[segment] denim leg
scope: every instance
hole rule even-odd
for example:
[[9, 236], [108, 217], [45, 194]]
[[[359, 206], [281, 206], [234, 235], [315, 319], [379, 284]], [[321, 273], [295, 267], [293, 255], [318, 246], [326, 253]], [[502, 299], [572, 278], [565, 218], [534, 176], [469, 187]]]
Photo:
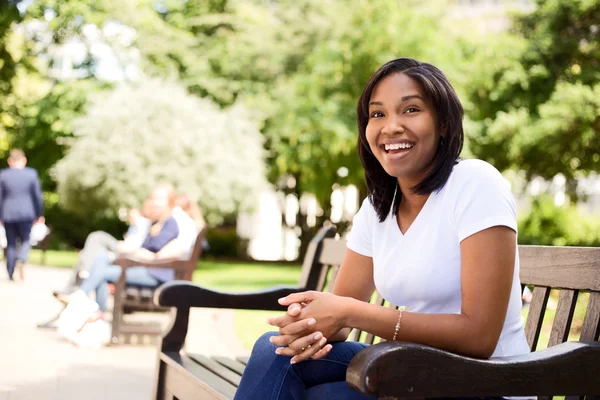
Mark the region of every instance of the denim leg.
[[18, 232], [17, 223], [12, 223], [4, 222], [5, 231], [6, 235], [7, 245], [5, 253], [8, 275], [12, 277], [15, 268], [17, 257], [17, 240]]
[[[120, 266], [112, 265], [108, 256], [104, 254], [97, 257], [92, 266], [89, 277], [82, 282], [81, 289], [87, 296], [95, 290], [97, 302], [101, 311], [105, 312], [109, 295], [108, 283], [117, 281], [121, 275], [122, 270]], [[160, 282], [149, 273], [147, 268], [143, 267], [131, 267], [126, 270], [126, 283], [130, 285], [139, 286], [156, 287]]]
[[320, 360], [308, 360], [294, 365], [290, 364], [291, 357], [281, 356], [274, 353], [276, 346], [269, 342], [269, 338], [278, 334], [270, 331], [259, 338], [254, 347], [235, 397], [236, 400], [256, 399], [275, 400], [328, 399], [368, 399], [353, 391], [346, 385], [345, 380], [347, 365], [355, 354], [367, 345], [354, 342], [342, 342], [334, 344], [333, 348], [327, 356]]
[[[148, 268], [141, 266], [137, 266], [135, 267], [131, 267], [126, 270], [126, 283], [131, 286], [150, 287], [156, 287], [161, 283], [154, 276], [149, 273]], [[119, 274], [115, 278], [109, 277], [108, 282], [115, 282], [120, 277], [120, 273], [121, 267], [116, 266], [119, 270]]]
[[29, 244], [31, 230], [33, 223], [31, 222], [21, 222], [17, 224], [18, 234], [20, 241], [20, 248], [17, 254], [17, 260], [21, 260], [24, 264], [27, 260], [28, 255], [30, 248], [30, 242]]
[[106, 311], [106, 306], [109, 294], [107, 282], [109, 278], [113, 278], [115, 280], [119, 278], [121, 271], [121, 267], [111, 265], [111, 261], [106, 253], [97, 257], [92, 266], [89, 277], [82, 281], [80, 289], [88, 296], [93, 291], [95, 291], [97, 302], [101, 311]]
[[118, 249], [118, 240], [106, 232], [96, 231], [89, 234], [86, 239], [84, 246], [79, 255], [78, 271], [90, 271], [93, 264], [98, 256], [111, 252], [116, 253]]

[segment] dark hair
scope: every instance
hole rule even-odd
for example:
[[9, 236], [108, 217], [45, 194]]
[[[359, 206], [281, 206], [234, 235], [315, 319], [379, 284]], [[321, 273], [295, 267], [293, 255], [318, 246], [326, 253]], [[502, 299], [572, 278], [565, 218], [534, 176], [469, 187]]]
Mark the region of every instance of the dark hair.
[[402, 195], [396, 178], [389, 175], [383, 168], [372, 152], [366, 138], [366, 129], [369, 119], [368, 109], [372, 93], [376, 85], [384, 78], [394, 73], [401, 73], [409, 77], [420, 85], [426, 97], [434, 107], [437, 117], [436, 128], [443, 137], [425, 177], [422, 181], [412, 188], [413, 193], [424, 195], [441, 189], [446, 183], [462, 149], [464, 137], [464, 133], [462, 124], [463, 108], [453, 88], [446, 77], [439, 69], [432, 65], [407, 58], [398, 58], [383, 65], [370, 79], [363, 90], [357, 105], [358, 141], [358, 152], [365, 171], [366, 181], [369, 193], [369, 198], [377, 213], [380, 221], [386, 220], [392, 205], [394, 215], [396, 214]]

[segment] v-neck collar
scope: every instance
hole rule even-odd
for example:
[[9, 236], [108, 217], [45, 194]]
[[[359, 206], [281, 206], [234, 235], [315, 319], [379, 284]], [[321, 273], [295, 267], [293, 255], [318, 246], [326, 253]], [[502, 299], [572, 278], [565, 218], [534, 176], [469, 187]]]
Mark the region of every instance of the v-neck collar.
[[[397, 214], [392, 213], [391, 215], [393, 224], [395, 227], [395, 229], [402, 238], [406, 237], [409, 234], [416, 229], [414, 225], [418, 224], [421, 219], [423, 219], [422, 215], [432, 201], [432, 198], [436, 195], [434, 190], [428, 197], [425, 203], [415, 218], [407, 229], [406, 232], [402, 233], [400, 226], [398, 222], [398, 218]], [[395, 203], [395, 197], [398, 193], [396, 191], [394, 198]]]

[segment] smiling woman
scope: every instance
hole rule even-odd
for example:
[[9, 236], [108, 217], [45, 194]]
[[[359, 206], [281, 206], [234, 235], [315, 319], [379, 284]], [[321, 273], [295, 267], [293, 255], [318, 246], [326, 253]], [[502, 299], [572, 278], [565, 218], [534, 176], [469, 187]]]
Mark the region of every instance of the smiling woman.
[[[364, 348], [365, 344], [346, 341], [352, 327], [384, 339], [424, 344], [470, 357], [513, 356], [529, 352], [523, 328], [516, 236], [517, 222], [514, 201], [508, 185], [496, 169], [481, 160], [459, 160], [464, 135], [462, 125], [463, 109], [453, 88], [441, 71], [432, 65], [409, 59], [402, 58], [391, 61], [380, 68], [368, 82], [358, 102], [358, 152], [364, 168], [369, 193], [355, 217], [345, 253], [331, 293], [311, 292], [293, 294], [278, 301], [289, 309], [285, 315], [271, 319], [268, 323], [279, 328], [279, 335], [265, 334], [256, 343], [236, 394], [236, 399], [366, 399], [363, 395], [351, 391], [345, 382], [347, 365], [355, 354]], [[398, 310], [367, 303], [375, 290], [388, 301], [402, 307]]]

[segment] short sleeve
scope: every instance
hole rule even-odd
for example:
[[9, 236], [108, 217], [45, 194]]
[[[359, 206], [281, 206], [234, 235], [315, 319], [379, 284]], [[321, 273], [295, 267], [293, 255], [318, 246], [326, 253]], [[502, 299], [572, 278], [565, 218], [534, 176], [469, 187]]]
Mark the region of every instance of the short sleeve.
[[476, 233], [494, 226], [506, 226], [517, 232], [516, 206], [509, 184], [497, 170], [489, 164], [479, 161], [464, 169], [462, 176], [454, 194], [453, 218], [458, 236], [459, 242]]
[[348, 237], [347, 248], [363, 256], [372, 257], [373, 252], [372, 247], [373, 224], [376, 220], [375, 211], [368, 197], [363, 202], [358, 212], [354, 217], [352, 227]]

